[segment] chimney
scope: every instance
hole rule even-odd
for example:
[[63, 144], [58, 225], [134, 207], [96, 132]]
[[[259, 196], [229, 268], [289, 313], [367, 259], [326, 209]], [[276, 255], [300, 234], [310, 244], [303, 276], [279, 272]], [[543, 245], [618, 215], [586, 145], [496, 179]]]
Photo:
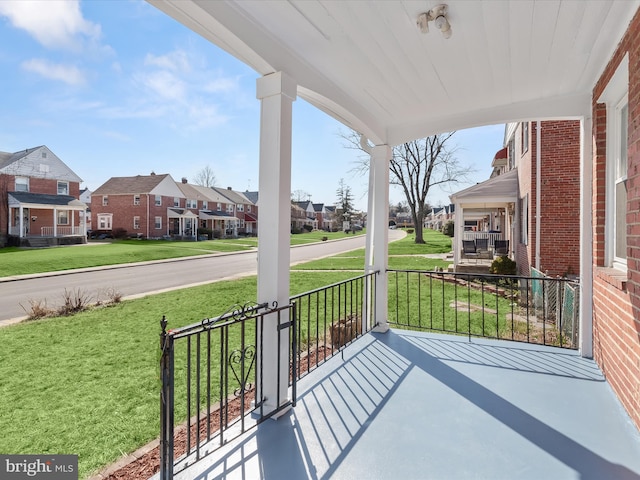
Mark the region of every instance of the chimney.
[[187, 179], [186, 177], [182, 177], [182, 184], [187, 184]]
[[231, 187], [227, 187], [228, 190], [232, 190], [232, 188]]
[[151, 171], [150, 175], [153, 176], [155, 176], [156, 175], [154, 171]]

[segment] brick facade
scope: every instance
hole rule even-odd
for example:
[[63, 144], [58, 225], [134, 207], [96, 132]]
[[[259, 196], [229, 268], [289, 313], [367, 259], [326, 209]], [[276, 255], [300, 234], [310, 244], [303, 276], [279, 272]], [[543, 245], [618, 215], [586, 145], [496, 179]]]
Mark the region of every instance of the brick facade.
[[[594, 277], [593, 312], [594, 356], [614, 391], [638, 428], [640, 427], [640, 112], [640, 12], [637, 12], [617, 49], [595, 87], [593, 93], [593, 197], [593, 225]], [[606, 106], [597, 102], [626, 53], [629, 59], [628, 99], [629, 115], [628, 121], [627, 220], [627, 272], [606, 267], [606, 235], [605, 226], [606, 204]]]
[[[125, 230], [129, 234], [141, 234], [148, 238], [159, 238], [167, 234], [167, 208], [174, 206], [174, 197], [161, 196], [161, 206], [155, 206], [155, 194], [139, 194], [139, 205], [134, 204], [134, 194], [125, 194], [119, 195], [111, 194], [107, 196], [108, 204], [103, 206], [102, 195], [94, 195], [91, 202], [92, 220], [94, 230], [100, 230], [98, 223], [98, 214], [113, 214], [113, 221], [111, 230], [115, 231], [119, 229]], [[155, 216], [162, 217], [162, 224], [160, 229], [155, 228]], [[134, 228], [134, 220], [135, 216], [139, 217], [139, 229]], [[183, 207], [185, 199], [180, 199]]]
[[[563, 276], [578, 275], [580, 271], [579, 245], [580, 233], [580, 225], [579, 216], [575, 214], [580, 208], [580, 121], [557, 120], [540, 122], [540, 135], [541, 147], [540, 151], [541, 169], [540, 200], [540, 270], [551, 276]], [[515, 150], [516, 163], [519, 173], [519, 188], [521, 204], [528, 195], [528, 229], [526, 241], [519, 235], [515, 236], [519, 239], [514, 249], [520, 275], [530, 275], [529, 266], [535, 266], [537, 199], [536, 183], [537, 179], [536, 163], [537, 159], [537, 122], [529, 122], [527, 145], [523, 147], [523, 124], [519, 125], [515, 133]], [[516, 225], [520, 232], [522, 225]]]

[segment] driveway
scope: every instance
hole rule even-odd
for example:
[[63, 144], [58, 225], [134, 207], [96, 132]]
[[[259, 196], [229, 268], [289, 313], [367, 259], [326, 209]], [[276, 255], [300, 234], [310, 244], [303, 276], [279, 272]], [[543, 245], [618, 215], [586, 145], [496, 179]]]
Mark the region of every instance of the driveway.
[[[112, 289], [116, 290], [126, 299], [140, 297], [145, 295], [257, 274], [257, 251], [245, 252], [229, 253], [142, 263], [48, 273], [35, 276], [31, 275], [9, 279], [0, 279], [0, 326], [18, 322], [25, 317], [25, 308], [29, 308], [30, 302], [46, 299], [49, 305], [60, 304], [63, 291], [79, 289], [94, 294]], [[365, 247], [365, 235], [339, 240], [291, 247], [291, 265], [337, 254]], [[397, 240], [406, 235], [403, 231], [389, 230], [389, 241]]]

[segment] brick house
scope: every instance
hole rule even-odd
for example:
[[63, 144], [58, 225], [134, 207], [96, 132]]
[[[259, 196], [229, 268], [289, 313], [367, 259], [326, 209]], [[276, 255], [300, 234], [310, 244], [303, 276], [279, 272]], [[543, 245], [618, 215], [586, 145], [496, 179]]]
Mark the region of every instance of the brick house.
[[[210, 230], [213, 238], [219, 238], [223, 236], [236, 236], [245, 231], [239, 231], [241, 221], [236, 213], [237, 205], [232, 201], [214, 188], [189, 184], [185, 177], [177, 185], [185, 196], [183, 207], [190, 211], [198, 216], [199, 227], [203, 229]], [[242, 213], [246, 210], [251, 211], [251, 207], [243, 208]]]
[[111, 233], [123, 235], [135, 235], [148, 238], [161, 238], [167, 236], [195, 236], [195, 227], [197, 223], [197, 216], [182, 207], [185, 197], [169, 174], [153, 174], [145, 176], [121, 177], [113, 177], [94, 191], [91, 196], [92, 221], [94, 232]]
[[519, 275], [530, 276], [532, 267], [550, 276], [577, 276], [580, 271], [580, 217], [574, 213], [580, 209], [580, 122], [571, 120], [550, 120], [538, 122], [517, 122], [506, 124], [504, 147], [497, 152], [492, 161], [493, 170], [490, 179], [452, 195], [452, 201], [458, 202], [463, 208], [465, 231], [461, 233], [457, 228], [456, 235], [463, 235], [465, 240], [487, 238], [491, 246], [498, 240], [507, 240], [509, 244], [508, 253], [516, 261]]
[[[258, 218], [257, 207], [246, 195], [241, 192], [233, 190], [231, 187], [224, 188], [212, 187], [213, 190], [223, 197], [227, 199], [227, 212], [235, 216], [238, 220], [236, 232], [232, 232], [234, 236], [241, 235], [256, 235]], [[231, 235], [231, 232], [226, 233]]]
[[640, 49], [640, 10], [638, 10], [592, 91], [592, 125], [593, 155], [592, 168], [583, 173], [587, 193], [591, 190], [593, 242], [593, 349], [594, 357], [614, 391], [639, 429], [640, 427], [640, 151]]
[[[530, 276], [532, 267], [550, 276], [577, 276], [580, 272], [580, 217], [574, 213], [580, 210], [580, 121], [556, 120], [552, 121], [510, 123], [506, 129], [509, 168], [518, 168], [518, 204], [516, 241], [513, 247], [520, 275]], [[540, 185], [536, 184], [540, 171]], [[539, 158], [540, 164], [539, 169], [536, 163]], [[539, 202], [536, 196], [540, 191]]]
[[81, 179], [45, 145], [13, 153], [0, 152], [0, 245], [45, 246], [86, 242], [86, 227], [84, 222], [87, 205], [79, 200]]

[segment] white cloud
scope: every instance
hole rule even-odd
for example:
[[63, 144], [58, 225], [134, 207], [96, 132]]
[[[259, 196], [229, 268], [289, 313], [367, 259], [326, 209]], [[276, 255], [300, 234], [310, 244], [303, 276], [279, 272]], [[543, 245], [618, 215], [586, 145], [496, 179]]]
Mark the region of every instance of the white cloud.
[[86, 80], [85, 76], [81, 70], [74, 66], [57, 64], [44, 59], [33, 59], [22, 62], [21, 67], [25, 70], [39, 75], [45, 78], [53, 80], [61, 81], [70, 85], [80, 85], [84, 84]]
[[185, 74], [191, 72], [191, 63], [186, 52], [182, 50], [176, 50], [165, 55], [157, 56], [148, 53], [144, 62], [145, 66], [157, 67], [164, 70], [168, 70], [179, 73]]
[[99, 25], [84, 19], [80, 10], [79, 0], [31, 0], [29, 1], [0, 1], [0, 15], [7, 17], [14, 27], [25, 30], [40, 43], [47, 48], [59, 48], [77, 50], [81, 45], [83, 39], [87, 39], [92, 43], [96, 42], [101, 35], [101, 29]]
[[145, 89], [149, 90], [165, 100], [183, 101], [186, 93], [186, 86], [182, 79], [167, 71], [156, 71], [137, 75], [135, 78]]
[[204, 85], [203, 90], [210, 93], [232, 92], [238, 90], [238, 80], [227, 77], [227, 78], [222, 77], [209, 82]]

